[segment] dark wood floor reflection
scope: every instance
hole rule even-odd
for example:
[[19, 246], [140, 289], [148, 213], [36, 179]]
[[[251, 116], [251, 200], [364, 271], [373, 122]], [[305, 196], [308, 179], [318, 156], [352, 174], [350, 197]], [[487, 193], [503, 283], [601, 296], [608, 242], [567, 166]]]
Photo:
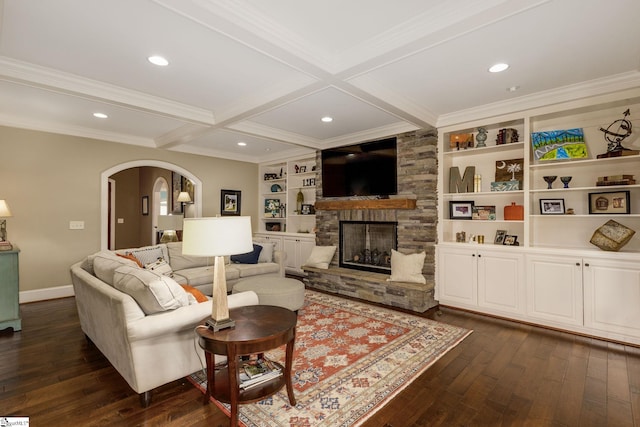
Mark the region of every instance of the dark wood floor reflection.
[[[362, 426], [366, 427], [445, 426], [640, 426], [640, 349], [538, 328], [448, 309], [444, 309], [441, 316], [432, 312], [424, 315], [447, 323], [473, 329], [474, 333], [441, 359]], [[145, 410], [140, 407], [138, 397], [95, 347], [86, 341], [80, 330], [74, 298], [21, 305], [23, 331], [15, 333], [0, 331], [0, 416], [30, 416], [31, 426], [136, 426], [228, 426], [228, 418], [214, 405], [202, 405], [202, 394], [185, 380], [176, 381], [154, 390], [152, 405]]]

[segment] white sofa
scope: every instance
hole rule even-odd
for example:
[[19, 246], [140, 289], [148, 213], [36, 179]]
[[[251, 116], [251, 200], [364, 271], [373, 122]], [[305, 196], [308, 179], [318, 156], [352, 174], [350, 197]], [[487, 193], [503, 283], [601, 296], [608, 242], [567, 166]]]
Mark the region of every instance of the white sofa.
[[[199, 303], [172, 278], [141, 268], [133, 261], [109, 251], [101, 251], [71, 266], [71, 277], [74, 289], [81, 329], [123, 377], [135, 392], [140, 394], [141, 404], [146, 407], [151, 401], [151, 389], [184, 377], [202, 368], [203, 354], [195, 343], [195, 326], [211, 315], [211, 300]], [[258, 304], [258, 297], [253, 291], [229, 295], [229, 308]], [[208, 275], [208, 283], [199, 287], [211, 294], [212, 270], [206, 264], [203, 269]], [[175, 250], [181, 246], [169, 244]], [[191, 271], [187, 276], [196, 277]], [[184, 277], [175, 277], [181, 281]], [[199, 268], [193, 266], [184, 268]]]

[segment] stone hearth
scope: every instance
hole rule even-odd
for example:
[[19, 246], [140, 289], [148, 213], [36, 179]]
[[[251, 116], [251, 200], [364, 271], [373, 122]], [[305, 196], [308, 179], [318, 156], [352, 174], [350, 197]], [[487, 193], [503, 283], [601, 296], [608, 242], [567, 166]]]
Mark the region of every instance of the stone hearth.
[[[388, 200], [398, 200], [398, 202], [376, 203], [383, 200], [354, 200], [322, 198], [321, 189], [321, 175], [318, 174], [316, 190], [316, 244], [322, 246], [332, 245], [339, 248], [339, 221], [366, 221], [397, 222], [397, 251], [407, 254], [425, 251], [426, 257], [423, 271], [427, 284], [396, 282], [387, 282], [388, 274], [377, 273], [340, 268], [338, 264], [340, 253], [335, 256], [328, 270], [304, 268], [308, 275], [304, 280], [308, 287], [350, 296], [365, 300], [422, 312], [439, 304], [434, 299], [435, 269], [435, 251], [437, 219], [437, 131], [431, 128], [398, 135], [398, 196]], [[321, 164], [319, 151], [316, 164]], [[340, 209], [345, 205], [354, 209]]]

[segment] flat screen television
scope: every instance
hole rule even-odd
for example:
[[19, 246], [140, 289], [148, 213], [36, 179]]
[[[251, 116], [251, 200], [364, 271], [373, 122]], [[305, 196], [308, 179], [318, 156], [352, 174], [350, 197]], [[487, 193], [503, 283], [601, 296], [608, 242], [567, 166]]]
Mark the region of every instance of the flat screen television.
[[397, 194], [397, 142], [395, 137], [381, 140], [323, 150], [321, 154], [322, 160], [322, 185], [323, 197], [374, 196], [384, 196]]

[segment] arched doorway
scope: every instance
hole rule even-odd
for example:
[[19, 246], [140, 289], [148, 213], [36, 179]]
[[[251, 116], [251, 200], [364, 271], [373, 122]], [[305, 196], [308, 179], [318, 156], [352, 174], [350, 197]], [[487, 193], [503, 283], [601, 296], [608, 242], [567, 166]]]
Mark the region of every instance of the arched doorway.
[[162, 177], [160, 177], [155, 180], [152, 196], [151, 206], [152, 224], [152, 242], [157, 234], [158, 217], [161, 215], [168, 215], [169, 211], [169, 205], [170, 201], [169, 196], [169, 186], [167, 181]]
[[111, 221], [109, 209], [110, 204], [109, 201], [110, 194], [109, 189], [109, 177], [119, 172], [132, 168], [148, 166], [162, 168], [175, 172], [189, 179], [194, 185], [194, 203], [192, 206], [193, 216], [199, 217], [202, 216], [202, 183], [200, 179], [187, 170], [181, 167], [167, 162], [155, 160], [138, 160], [119, 164], [101, 173], [101, 249], [106, 251], [109, 246], [109, 225]]

